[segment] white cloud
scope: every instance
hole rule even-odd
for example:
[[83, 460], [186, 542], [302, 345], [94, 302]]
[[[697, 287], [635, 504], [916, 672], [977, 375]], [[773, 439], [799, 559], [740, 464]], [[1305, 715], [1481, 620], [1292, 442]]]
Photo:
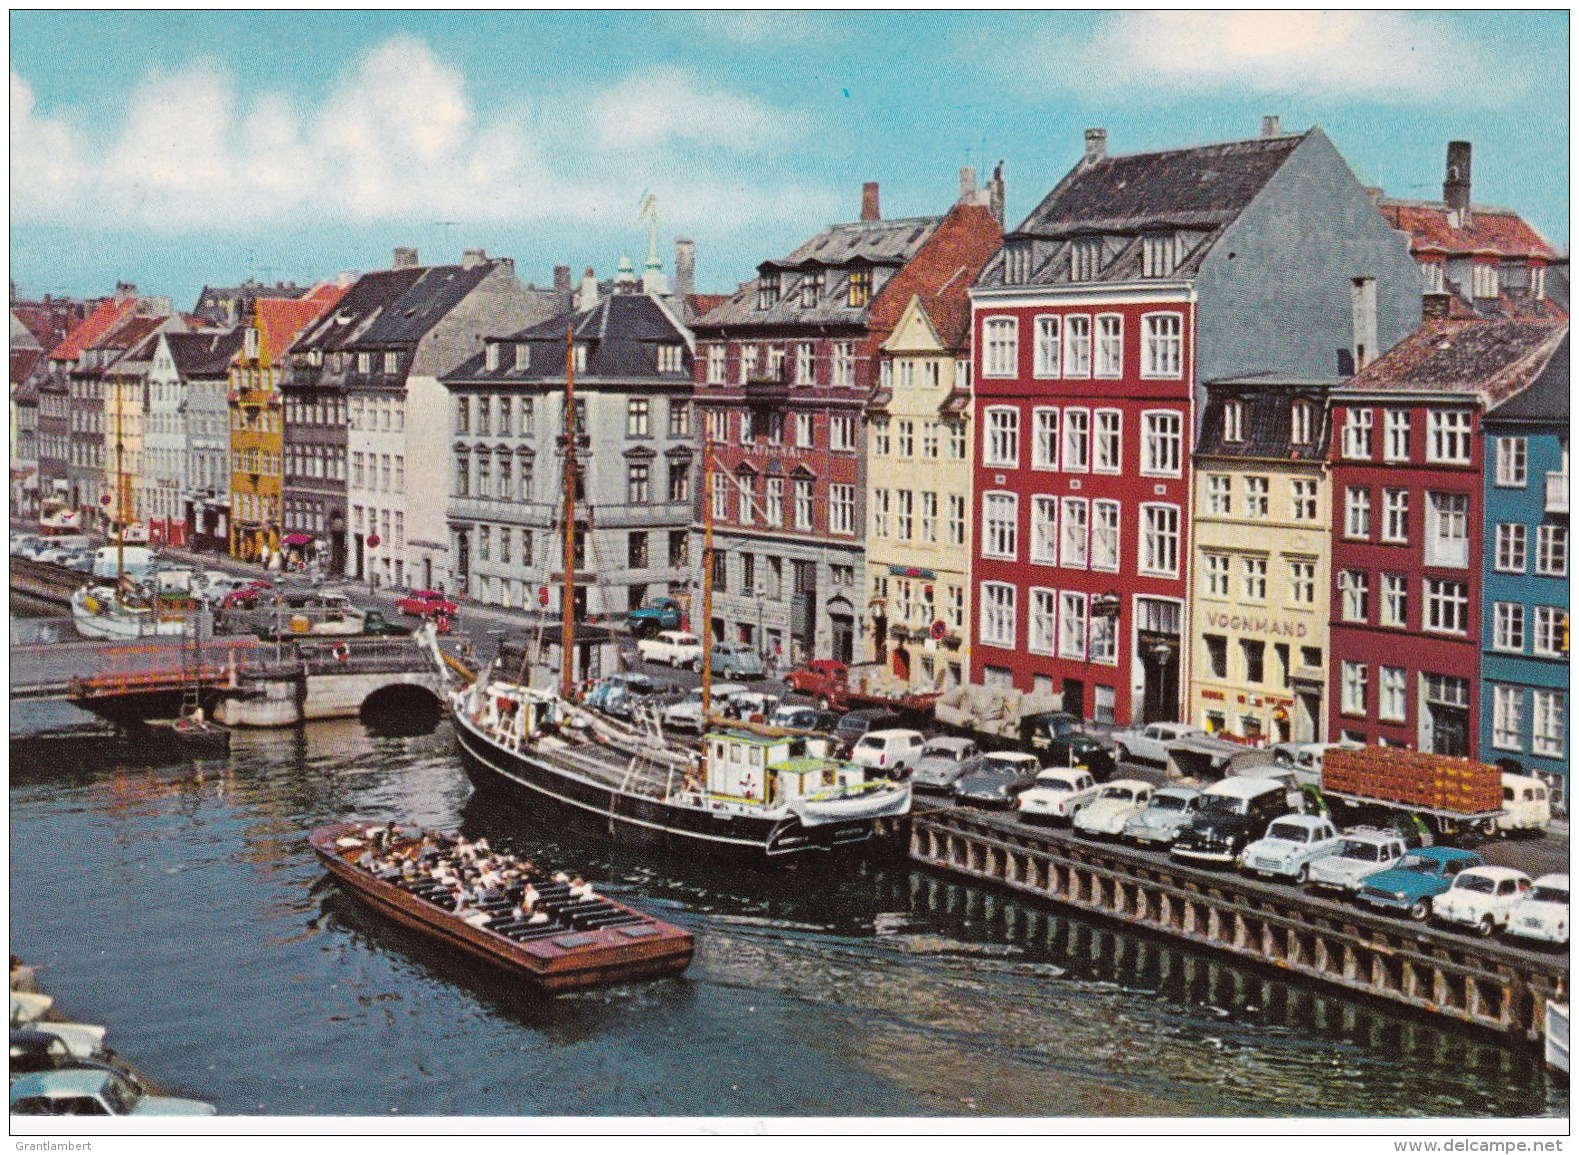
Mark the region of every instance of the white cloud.
[[1521, 81], [1492, 59], [1484, 46], [1460, 34], [1444, 20], [1413, 13], [1370, 11], [1123, 12], [1103, 19], [1092, 36], [1077, 37], [1049, 28], [1030, 38], [1014, 67], [1033, 84], [1046, 83], [1109, 99], [1135, 89], [1154, 93], [1231, 92], [1337, 96], [1397, 103], [1448, 100], [1455, 102], [1508, 99]]
[[827, 39], [838, 34], [837, 27], [819, 19], [809, 13], [783, 10], [718, 10], [697, 13], [696, 17], [703, 30], [717, 39], [750, 47], [771, 43], [781, 45], [807, 42], [817, 38]]
[[[767, 150], [805, 130], [801, 118], [776, 111], [753, 98], [702, 85], [685, 71], [666, 67], [629, 78], [601, 92], [555, 94], [561, 103], [479, 113], [461, 74], [419, 39], [402, 35], [387, 40], [351, 64], [316, 104], [300, 108], [280, 92], [243, 91], [226, 71], [204, 62], [173, 71], [152, 69], [130, 95], [124, 120], [94, 133], [40, 112], [26, 80], [12, 71], [12, 214], [17, 222], [148, 228], [171, 233], [194, 227], [246, 230], [284, 225], [453, 219], [470, 224], [529, 224], [550, 219], [610, 222], [632, 217], [640, 184], [658, 186], [669, 221], [686, 228], [681, 215], [725, 228], [744, 223], [745, 206], [800, 199], [805, 207], [821, 207], [821, 195], [775, 179], [769, 164], [720, 163], [718, 157]], [[732, 197], [719, 197], [714, 185], [735, 189]]]

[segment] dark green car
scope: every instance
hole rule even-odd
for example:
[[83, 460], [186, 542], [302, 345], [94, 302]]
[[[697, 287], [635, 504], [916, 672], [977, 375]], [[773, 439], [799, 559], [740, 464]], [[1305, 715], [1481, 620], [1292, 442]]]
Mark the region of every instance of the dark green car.
[[1106, 781], [1114, 772], [1116, 767], [1112, 752], [1099, 739], [1079, 729], [1079, 720], [1066, 712], [1048, 712], [1028, 716], [1020, 720], [1020, 741], [1023, 746], [1040, 752], [1043, 764], [1050, 767], [1085, 766], [1097, 781]]

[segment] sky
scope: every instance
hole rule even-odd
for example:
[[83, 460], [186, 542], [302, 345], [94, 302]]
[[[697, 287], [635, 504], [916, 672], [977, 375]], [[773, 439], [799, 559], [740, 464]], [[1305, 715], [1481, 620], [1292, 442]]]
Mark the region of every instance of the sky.
[[1568, 14], [1564, 12], [468, 12], [11, 12], [10, 274], [19, 294], [103, 295], [125, 280], [191, 309], [203, 284], [316, 279], [389, 266], [394, 246], [415, 245], [426, 262], [456, 261], [465, 248], [513, 258], [522, 280], [550, 284], [556, 263], [610, 275], [623, 252], [641, 266], [648, 240], [636, 213], [646, 191], [656, 194], [665, 269], [679, 234], [696, 241], [698, 291], [727, 292], [828, 224], [858, 218], [862, 181], [879, 181], [884, 217], [941, 214], [957, 196], [960, 166], [1004, 167], [1009, 225], [1018, 224], [1081, 156], [1086, 127], [1106, 127], [1110, 154], [1254, 137], [1267, 113], [1295, 132], [1319, 123], [1363, 181], [1398, 196], [1440, 199], [1447, 140], [1473, 142], [1473, 201], [1514, 207], [1560, 250], [1569, 248]]

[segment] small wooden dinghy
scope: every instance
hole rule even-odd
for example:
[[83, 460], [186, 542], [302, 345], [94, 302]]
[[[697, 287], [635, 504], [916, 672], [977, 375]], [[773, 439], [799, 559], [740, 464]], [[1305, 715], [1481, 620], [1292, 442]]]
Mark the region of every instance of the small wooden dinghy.
[[498, 899], [470, 909], [465, 919], [455, 912], [446, 885], [388, 870], [381, 877], [360, 863], [371, 849], [375, 858], [391, 856], [418, 861], [423, 855], [443, 854], [458, 844], [447, 836], [398, 826], [392, 834], [366, 823], [342, 823], [315, 829], [309, 836], [312, 847], [329, 871], [362, 900], [401, 924], [524, 977], [551, 993], [678, 974], [689, 964], [695, 947], [692, 934], [601, 895], [571, 896], [570, 886], [534, 869], [528, 876], [539, 896], [533, 911], [547, 920], [512, 917], [522, 888], [505, 889]]
[[227, 727], [194, 717], [185, 717], [173, 720], [153, 719], [146, 723], [151, 727], [162, 730], [180, 748], [198, 756], [218, 757], [229, 752], [231, 733]]

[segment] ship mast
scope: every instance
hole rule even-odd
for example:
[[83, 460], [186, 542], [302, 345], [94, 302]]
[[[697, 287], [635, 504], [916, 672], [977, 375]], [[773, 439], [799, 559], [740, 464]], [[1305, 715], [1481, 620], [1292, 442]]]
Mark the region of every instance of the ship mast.
[[124, 469], [124, 445], [122, 425], [122, 377], [118, 373], [115, 377], [115, 400], [116, 472], [117, 476], [116, 501], [118, 528], [116, 537], [117, 561], [116, 603], [120, 604], [124, 577], [125, 492], [127, 487]]
[[704, 427], [704, 461], [703, 482], [704, 528], [702, 570], [702, 621], [697, 632], [702, 644], [701, 665], [702, 684], [701, 727], [704, 733], [710, 716], [711, 700], [711, 650], [712, 589], [714, 561], [713, 526], [713, 459], [710, 432]]
[[575, 350], [572, 324], [567, 318], [566, 335], [564, 446], [564, 499], [562, 618], [562, 657], [561, 696], [568, 701], [572, 698], [573, 678], [574, 601], [575, 590], [574, 550], [575, 532], [575, 487], [577, 472], [575, 451], [577, 435], [574, 393], [574, 356]]

